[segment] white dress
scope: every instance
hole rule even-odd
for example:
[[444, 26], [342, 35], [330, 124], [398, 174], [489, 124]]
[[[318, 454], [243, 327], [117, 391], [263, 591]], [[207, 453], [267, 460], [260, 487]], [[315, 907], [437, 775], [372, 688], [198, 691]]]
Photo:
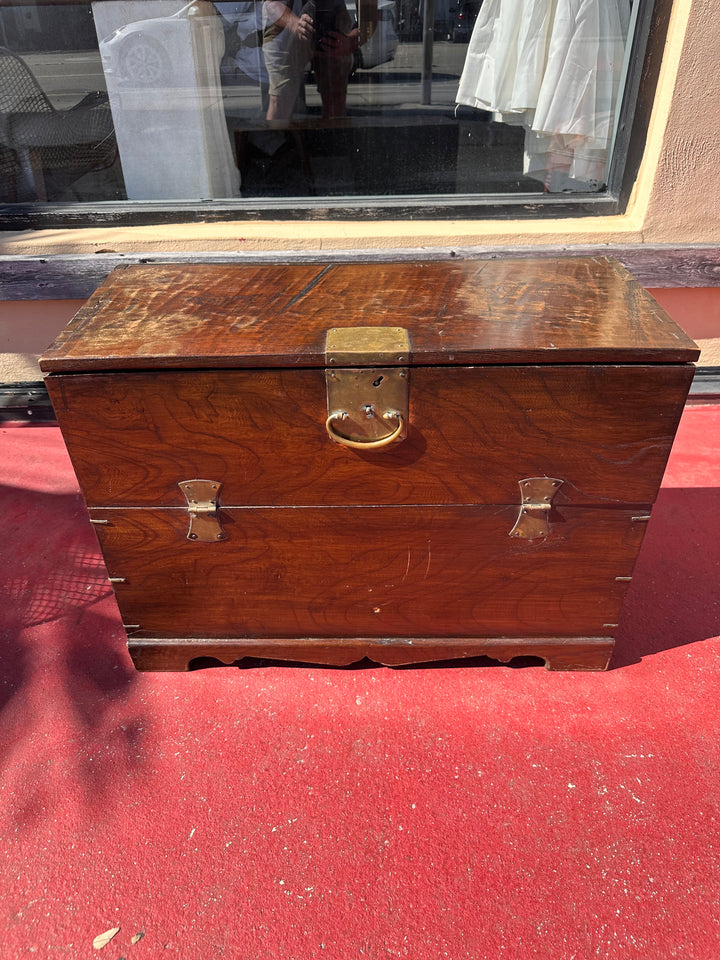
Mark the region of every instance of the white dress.
[[543, 180], [548, 189], [595, 187], [604, 182], [630, 15], [629, 0], [485, 0], [476, 20], [456, 98], [458, 103], [494, 112], [500, 120], [525, 126], [525, 173]]

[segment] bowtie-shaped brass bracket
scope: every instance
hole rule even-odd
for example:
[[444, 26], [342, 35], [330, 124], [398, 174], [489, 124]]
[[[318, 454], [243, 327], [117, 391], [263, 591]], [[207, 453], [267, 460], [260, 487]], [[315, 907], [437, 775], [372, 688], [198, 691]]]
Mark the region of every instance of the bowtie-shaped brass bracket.
[[549, 533], [549, 525], [548, 520], [553, 498], [561, 486], [563, 481], [555, 478], [543, 477], [537, 477], [518, 480], [521, 496], [520, 510], [516, 523], [508, 535], [531, 540], [546, 538]]
[[219, 521], [217, 513], [221, 483], [216, 481], [195, 479], [178, 483], [187, 501], [190, 521], [187, 539], [207, 543], [223, 540], [227, 537]]

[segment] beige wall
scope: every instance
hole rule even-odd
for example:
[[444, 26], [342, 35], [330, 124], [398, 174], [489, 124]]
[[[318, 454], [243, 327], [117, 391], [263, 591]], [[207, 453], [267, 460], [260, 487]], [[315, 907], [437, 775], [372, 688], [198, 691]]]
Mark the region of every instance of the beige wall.
[[535, 221], [348, 222], [253, 222], [25, 232], [0, 235], [0, 253], [30, 255], [97, 252], [202, 251], [366, 249], [429, 246], [461, 246], [612, 243], [720, 243], [720, 71], [717, 66], [720, 41], [720, 4], [715, 0], [675, 0], [644, 161], [628, 210], [624, 215], [573, 220]]
[[[663, 127], [661, 140], [656, 133], [642, 174], [652, 181], [652, 187], [642, 215], [644, 242], [712, 242], [720, 240], [720, 72], [717, 67], [720, 44], [720, 4], [715, 0], [696, 0], [680, 3], [676, 1], [673, 22], [670, 27], [664, 67], [666, 73], [656, 105], [657, 124]], [[684, 31], [685, 7], [690, 7], [684, 44], [678, 45], [678, 36]]]
[[0, 301], [0, 383], [40, 380], [41, 376], [36, 360], [82, 305], [82, 300], [55, 300], [57, 301], [6, 302]]

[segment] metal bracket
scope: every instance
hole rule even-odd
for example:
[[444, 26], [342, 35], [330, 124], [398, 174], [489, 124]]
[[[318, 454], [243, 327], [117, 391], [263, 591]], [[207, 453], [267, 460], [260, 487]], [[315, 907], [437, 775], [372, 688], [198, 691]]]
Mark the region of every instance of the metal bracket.
[[328, 366], [385, 366], [393, 364], [406, 365], [409, 361], [410, 343], [407, 329], [399, 327], [362, 326], [364, 327], [339, 327], [328, 330], [326, 337], [326, 362]]
[[548, 516], [552, 505], [552, 499], [559, 489], [563, 481], [555, 478], [543, 477], [522, 479], [518, 481], [521, 494], [521, 503], [520, 510], [516, 523], [508, 535], [532, 540], [547, 537], [549, 532]]
[[188, 511], [190, 522], [187, 539], [194, 541], [211, 542], [228, 539], [218, 519], [217, 510], [221, 483], [215, 481], [195, 479], [196, 480], [183, 481], [178, 484], [185, 496], [188, 504]]
[[349, 327], [328, 330], [326, 343], [327, 433], [333, 441], [357, 449], [376, 449], [405, 439], [407, 432], [408, 410], [408, 367], [395, 365], [408, 363], [410, 345], [407, 329], [396, 327]]

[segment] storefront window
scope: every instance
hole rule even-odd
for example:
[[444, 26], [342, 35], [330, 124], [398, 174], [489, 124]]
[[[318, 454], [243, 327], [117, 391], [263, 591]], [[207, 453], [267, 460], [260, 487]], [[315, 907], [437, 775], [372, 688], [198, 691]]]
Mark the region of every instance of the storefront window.
[[207, 0], [95, 0], [91, 3], [4, 3], [0, 11], [0, 202], [4, 204], [114, 204], [126, 200], [164, 204], [221, 201], [237, 206], [282, 200], [311, 205], [330, 198], [421, 198], [428, 203], [441, 199], [596, 197], [605, 194], [639, 4], [630, 0], [305, 0], [244, 0], [212, 3]]

